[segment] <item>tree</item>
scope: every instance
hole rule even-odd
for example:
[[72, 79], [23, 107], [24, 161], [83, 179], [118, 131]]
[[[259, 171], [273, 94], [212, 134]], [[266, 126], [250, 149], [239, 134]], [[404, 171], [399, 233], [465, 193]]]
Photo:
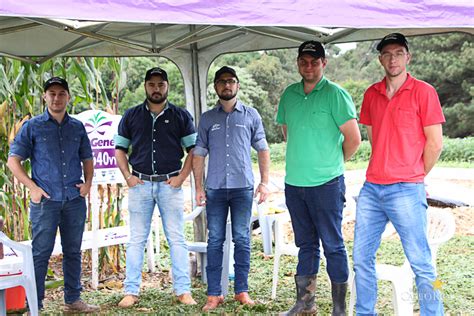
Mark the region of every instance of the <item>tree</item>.
[[470, 105], [467, 106], [463, 103], [458, 103], [451, 107], [444, 108], [444, 111], [446, 122], [443, 127], [444, 129], [444, 134], [448, 136], [453, 138], [458, 137], [466, 137], [474, 135], [474, 102], [471, 101]]
[[474, 44], [473, 42], [474, 36], [466, 34], [457, 33], [409, 38], [410, 44], [410, 50], [412, 53], [412, 60], [408, 68], [414, 76], [427, 82], [435, 87], [439, 95], [441, 103], [443, 107], [451, 107], [458, 103], [462, 103], [468, 105], [472, 99], [470, 90], [474, 85]]

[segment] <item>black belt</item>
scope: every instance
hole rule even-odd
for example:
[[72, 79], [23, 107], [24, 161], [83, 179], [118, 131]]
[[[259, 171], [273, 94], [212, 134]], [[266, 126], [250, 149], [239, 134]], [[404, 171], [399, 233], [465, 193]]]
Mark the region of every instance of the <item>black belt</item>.
[[171, 173], [159, 175], [149, 175], [143, 174], [134, 170], [133, 169], [132, 174], [136, 176], [140, 179], [142, 180], [156, 182], [160, 182], [165, 181], [174, 176], [177, 176], [179, 173], [179, 171], [176, 171]]

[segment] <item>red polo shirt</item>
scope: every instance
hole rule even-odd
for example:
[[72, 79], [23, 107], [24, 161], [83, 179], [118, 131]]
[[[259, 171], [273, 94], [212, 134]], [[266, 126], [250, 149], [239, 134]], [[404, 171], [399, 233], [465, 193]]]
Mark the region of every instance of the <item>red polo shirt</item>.
[[413, 78], [408, 74], [407, 79], [390, 101], [386, 94], [386, 79], [372, 85], [365, 93], [360, 116], [360, 123], [365, 125], [372, 126], [372, 153], [366, 175], [367, 181], [378, 184], [389, 184], [401, 182], [423, 182], [425, 176], [423, 158], [423, 152], [426, 140], [423, 129], [426, 126], [443, 123], [445, 122], [438, 96], [434, 88], [426, 82]]

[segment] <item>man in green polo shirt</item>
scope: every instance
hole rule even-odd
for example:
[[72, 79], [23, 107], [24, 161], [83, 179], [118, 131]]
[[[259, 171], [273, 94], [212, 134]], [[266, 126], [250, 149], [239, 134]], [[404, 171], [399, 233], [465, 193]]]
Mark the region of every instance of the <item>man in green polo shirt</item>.
[[347, 256], [341, 230], [342, 212], [345, 200], [344, 163], [356, 152], [361, 140], [356, 118], [356, 110], [350, 95], [343, 88], [323, 77], [323, 71], [326, 66], [325, 50], [322, 44], [316, 41], [308, 41], [299, 46], [297, 64], [302, 80], [287, 87], [280, 100], [276, 122], [282, 125], [283, 134], [287, 142], [286, 161], [285, 193], [286, 203], [290, 213], [295, 237], [295, 242], [299, 248], [297, 271], [295, 278], [297, 293], [297, 301], [288, 313], [291, 315], [303, 313], [314, 313], [316, 309], [315, 301], [316, 279], [319, 267], [321, 241], [327, 262], [327, 271], [331, 280], [333, 308], [332, 315], [345, 315], [345, 296], [347, 291], [348, 267]]

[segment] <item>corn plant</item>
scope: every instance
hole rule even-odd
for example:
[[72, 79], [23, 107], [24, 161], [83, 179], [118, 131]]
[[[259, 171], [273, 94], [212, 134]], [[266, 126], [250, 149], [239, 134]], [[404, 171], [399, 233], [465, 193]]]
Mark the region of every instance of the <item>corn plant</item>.
[[[74, 113], [90, 108], [101, 109], [116, 113], [118, 108], [119, 93], [125, 87], [126, 77], [125, 69], [126, 65], [126, 59], [102, 58], [57, 58], [38, 65], [1, 57], [0, 62], [0, 162], [0, 214], [5, 220], [5, 233], [15, 240], [26, 240], [31, 239], [31, 231], [28, 218], [29, 204], [29, 191], [13, 177], [6, 164], [10, 144], [21, 127], [26, 120], [45, 111], [45, 106], [42, 100], [43, 86], [44, 81], [53, 76], [61, 76], [69, 82], [72, 97], [69, 112]], [[99, 193], [101, 206], [100, 228], [116, 226], [123, 224], [120, 207], [123, 195], [120, 185], [99, 186]], [[121, 254], [124, 254], [120, 247], [101, 248], [100, 257], [101, 271], [120, 271]], [[111, 69], [113, 78], [111, 85], [107, 87], [104, 83], [102, 71]], [[29, 160], [23, 163], [28, 174], [32, 171]], [[112, 96], [114, 103], [111, 107], [109, 96]]]

